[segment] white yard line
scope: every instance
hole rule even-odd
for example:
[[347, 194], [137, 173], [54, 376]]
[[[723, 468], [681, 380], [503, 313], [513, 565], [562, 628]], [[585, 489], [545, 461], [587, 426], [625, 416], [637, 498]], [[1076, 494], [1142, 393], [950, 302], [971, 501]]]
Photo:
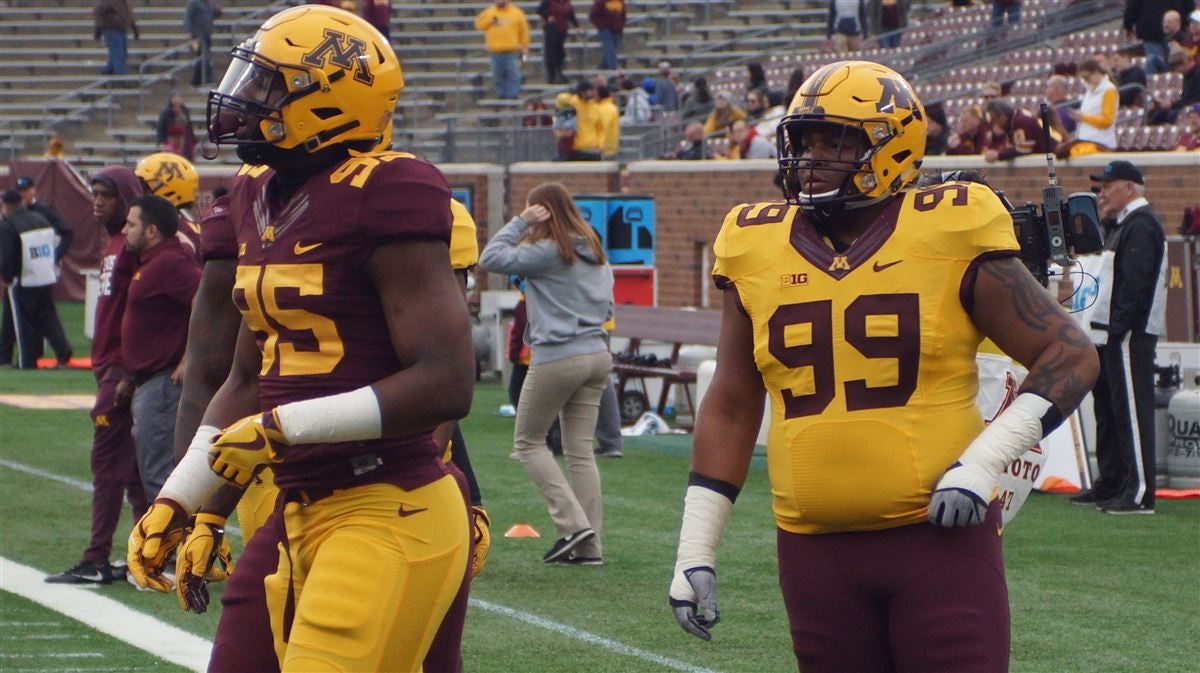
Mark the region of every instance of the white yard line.
[[[45, 572], [0, 557], [0, 589], [18, 595], [78, 621], [95, 630], [109, 635], [170, 662], [200, 673], [206, 670], [212, 643], [207, 640], [132, 609], [124, 604], [91, 591], [70, 585], [54, 585], [44, 583]], [[62, 653], [62, 657], [87, 657], [100, 655], [88, 652], [80, 653]]]
[[[470, 605], [478, 609], [509, 617], [536, 627], [552, 631], [603, 649], [686, 673], [717, 673], [710, 669], [660, 655], [526, 612], [477, 598], [470, 598]], [[93, 490], [91, 484], [5, 459], [0, 459], [0, 466], [59, 482], [89, 492]], [[4, 565], [0, 569], [0, 587], [8, 590], [6, 574], [7, 567], [18, 565], [0, 558]], [[157, 656], [168, 658], [147, 646], [115, 634], [111, 634]], [[165, 628], [179, 630], [135, 612], [115, 601], [104, 599], [131, 613], [139, 615]], [[190, 636], [205, 643], [202, 662], [196, 670], [204, 670], [211, 644], [195, 636]], [[69, 587], [69, 585], [47, 585], [41, 582], [42, 573], [29, 569], [37, 574], [37, 584], [39, 588], [48, 586]], [[57, 610], [91, 625], [90, 622], [64, 610]], [[74, 589], [90, 597], [101, 598], [82, 589]], [[226, 530], [240, 536], [240, 531], [235, 527], [230, 527]], [[162, 642], [158, 636], [149, 634], [151, 642]]]

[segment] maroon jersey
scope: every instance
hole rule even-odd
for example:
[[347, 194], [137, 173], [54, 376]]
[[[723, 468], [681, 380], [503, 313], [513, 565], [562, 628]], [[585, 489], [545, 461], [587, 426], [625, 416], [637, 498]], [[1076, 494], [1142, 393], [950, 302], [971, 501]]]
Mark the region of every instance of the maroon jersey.
[[237, 239], [229, 218], [229, 195], [223, 195], [214, 201], [202, 219], [200, 227], [200, 256], [202, 262], [218, 259], [234, 260], [237, 256]]
[[184, 248], [198, 265], [204, 261], [201, 254], [201, 225], [195, 221], [190, 213], [180, 210], [179, 215], [179, 220], [177, 232], [177, 237], [182, 243]]
[[[228, 215], [237, 237], [239, 255], [234, 301], [262, 351], [259, 391], [263, 411], [288, 403], [351, 391], [401, 371], [377, 291], [367, 269], [368, 257], [381, 245], [404, 239], [435, 239], [450, 244], [449, 184], [434, 166], [406, 154], [387, 152], [351, 158], [313, 177], [284, 205], [274, 199], [273, 171], [249, 171], [231, 187]], [[329, 488], [390, 479], [408, 489], [423, 485], [447, 473], [429, 431], [400, 437], [368, 441], [292, 446], [274, 472], [282, 488]]]
[[126, 251], [124, 238], [118, 234], [111, 237], [101, 258], [99, 284], [95, 315], [94, 338], [92, 350], [93, 367], [98, 368], [110, 364], [121, 364], [121, 323], [126, 301], [126, 294], [136, 261], [136, 256]]
[[185, 349], [191, 304], [200, 280], [200, 269], [196, 266], [193, 252], [174, 236], [143, 252], [130, 282], [121, 327], [121, 348], [123, 364], [135, 380], [178, 366]]

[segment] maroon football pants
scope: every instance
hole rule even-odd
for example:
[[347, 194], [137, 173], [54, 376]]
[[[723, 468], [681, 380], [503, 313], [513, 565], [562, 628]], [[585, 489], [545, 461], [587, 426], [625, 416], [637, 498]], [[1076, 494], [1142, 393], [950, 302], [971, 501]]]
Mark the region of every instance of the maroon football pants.
[[[238, 560], [221, 598], [222, 612], [214, 639], [214, 644], [208, 669], [208, 673], [279, 673], [280, 667], [275, 652], [263, 580], [278, 569], [281, 542], [285, 533], [282, 516], [283, 502], [277, 502], [275, 510], [254, 535]], [[423, 664], [426, 673], [458, 673], [461, 669], [461, 641], [468, 605], [473, 548], [462, 585], [434, 638]], [[463, 474], [451, 464], [446, 467], [454, 475], [464, 495], [464, 504], [469, 503], [469, 494]], [[472, 521], [468, 504], [468, 523]]]
[[792, 534], [779, 529], [777, 535], [781, 584], [799, 669], [807, 673], [845, 672], [900, 673], [1001, 673], [1008, 670], [1010, 634], [1008, 597], [1003, 567], [999, 508], [994, 502], [983, 524], [947, 530], [924, 522], [881, 531], [811, 535]]
[[149, 506], [138, 471], [134, 443], [132, 437], [132, 417], [129, 405], [119, 406], [115, 405], [115, 391], [121, 372], [111, 367], [94, 371], [98, 386], [96, 400], [91, 413], [94, 429], [93, 444], [90, 458], [93, 481], [91, 532], [89, 544], [83, 555], [83, 560], [97, 564], [108, 561], [113, 545], [113, 536], [119, 522], [123, 498], [131, 504], [134, 521], [140, 519]]

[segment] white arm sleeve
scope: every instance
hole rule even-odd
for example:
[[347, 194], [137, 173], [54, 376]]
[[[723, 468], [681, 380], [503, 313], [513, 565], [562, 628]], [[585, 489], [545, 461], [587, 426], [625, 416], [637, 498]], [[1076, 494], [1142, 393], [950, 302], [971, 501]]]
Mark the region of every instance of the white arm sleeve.
[[195, 513], [226, 481], [210, 469], [208, 457], [213, 437], [221, 431], [213, 426], [202, 425], [197, 430], [187, 452], [174, 469], [160, 490], [158, 497], [171, 499], [180, 505], [189, 515]]
[[377, 439], [381, 437], [381, 412], [377, 396], [369, 385], [349, 392], [285, 404], [274, 409], [282, 433], [290, 445], [302, 444], [344, 442]]

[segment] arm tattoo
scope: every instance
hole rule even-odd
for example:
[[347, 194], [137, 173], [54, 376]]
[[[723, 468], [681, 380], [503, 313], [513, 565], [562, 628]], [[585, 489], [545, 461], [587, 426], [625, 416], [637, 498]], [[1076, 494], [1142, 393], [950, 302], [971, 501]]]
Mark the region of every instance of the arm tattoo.
[[1074, 409], [1090, 389], [1090, 384], [1080, 377], [1078, 369], [1081, 352], [1091, 354], [1094, 348], [1087, 336], [1053, 299], [1047, 291], [1037, 283], [1025, 268], [1015, 258], [981, 266], [981, 271], [1007, 290], [1016, 311], [1017, 318], [1029, 329], [1044, 334], [1053, 334], [1053, 343], [1039, 354], [1035, 362], [1029, 363], [1029, 373], [1021, 387], [1022, 391], [1034, 392], [1054, 402], [1063, 410]]

